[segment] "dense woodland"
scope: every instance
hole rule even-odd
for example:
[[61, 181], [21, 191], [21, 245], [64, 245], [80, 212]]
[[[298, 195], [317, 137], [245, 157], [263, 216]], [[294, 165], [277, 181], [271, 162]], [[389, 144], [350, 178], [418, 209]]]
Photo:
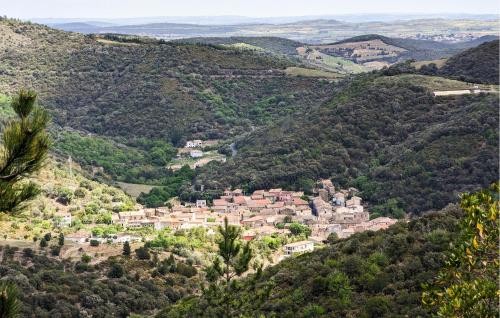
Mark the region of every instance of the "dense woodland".
[[156, 184], [161, 183], [169, 177], [165, 174], [169, 171], [165, 167], [176, 154], [176, 149], [169, 143], [162, 140], [150, 140], [143, 138], [137, 138], [131, 141], [126, 145], [107, 138], [94, 135], [83, 135], [77, 132], [69, 131], [54, 131], [53, 135], [57, 138], [54, 151], [59, 155], [70, 156], [86, 167], [99, 167], [103, 169], [95, 171], [94, 176], [110, 177], [114, 180], [135, 183], [141, 183], [145, 184], [149, 183]]
[[[75, 262], [55, 259], [43, 254], [49, 252], [49, 247], [43, 252], [4, 246], [1, 250], [0, 275], [3, 281], [13, 282], [20, 288], [22, 296], [22, 305], [21, 316], [37, 318], [74, 317], [128, 317], [132, 314], [152, 314], [165, 305], [175, 302], [184, 296], [191, 295], [198, 289], [200, 281], [195, 268], [184, 262], [169, 258], [160, 261], [149, 253], [134, 253], [129, 256], [112, 257], [108, 261], [93, 265], [88, 262], [92, 259], [84, 253], [81, 261]], [[50, 246], [58, 246], [54, 239], [49, 242]]]

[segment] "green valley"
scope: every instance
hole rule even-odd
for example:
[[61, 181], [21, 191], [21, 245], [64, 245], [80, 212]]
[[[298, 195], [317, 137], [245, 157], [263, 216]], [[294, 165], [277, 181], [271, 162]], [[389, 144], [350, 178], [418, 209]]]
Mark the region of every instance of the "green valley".
[[[154, 5], [158, 17], [103, 19], [57, 18], [46, 25], [0, 16], [0, 317], [151, 318], [211, 317], [216, 318], [323, 318], [332, 317], [388, 318], [425, 317], [492, 318], [498, 316], [499, 103], [499, 55], [498, 22], [489, 15], [424, 16], [392, 15], [373, 21], [363, 14], [351, 21], [333, 20], [324, 9], [310, 21], [303, 16], [318, 3], [286, 3], [286, 9], [302, 16], [276, 17], [209, 16], [175, 17], [177, 7], [165, 1]], [[120, 2], [119, 6], [88, 0], [86, 7], [77, 2], [65, 13], [83, 16], [87, 10], [103, 9], [101, 15], [122, 14], [125, 7], [138, 15], [152, 3]], [[272, 6], [256, 0], [255, 9], [266, 13]], [[237, 21], [232, 24], [206, 24], [202, 21]], [[204, 4], [190, 8], [194, 13], [206, 10]], [[341, 11], [351, 3], [330, 6]], [[26, 14], [39, 14], [26, 5]], [[53, 5], [55, 16], [62, 9]]]

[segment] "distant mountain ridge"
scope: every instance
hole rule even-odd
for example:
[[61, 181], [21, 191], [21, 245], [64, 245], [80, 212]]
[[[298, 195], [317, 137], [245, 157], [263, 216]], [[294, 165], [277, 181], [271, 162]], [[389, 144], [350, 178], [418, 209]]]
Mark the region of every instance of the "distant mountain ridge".
[[198, 23], [194, 20], [186, 19], [155, 19], [145, 23], [136, 23], [132, 20], [124, 20], [122, 24], [106, 27], [94, 27], [83, 30], [77, 28], [73, 28], [71, 24], [59, 24], [49, 23], [50, 26], [68, 31], [76, 31], [88, 33], [117, 33], [139, 35], [147, 35], [165, 39], [173, 39], [197, 37], [260, 36], [267, 36], [272, 35], [312, 44], [329, 43], [354, 36], [371, 33], [382, 34], [389, 37], [414, 36], [418, 34], [451, 34], [450, 30], [454, 30], [454, 34], [465, 34], [481, 36], [486, 32], [493, 34], [499, 23], [494, 20], [452, 20], [438, 19], [416, 20], [397, 20], [386, 22], [380, 22], [367, 20], [355, 22], [347, 22], [340, 19], [334, 19], [326, 17], [293, 21], [286, 21], [279, 23], [268, 20], [254, 20], [243, 23], [237, 23], [237, 21], [229, 20], [225, 23]]
[[456, 49], [465, 48], [470, 48], [489, 41], [495, 40], [499, 38], [498, 36], [490, 35], [486, 35], [473, 40], [469, 41], [454, 43], [450, 43], [426, 40], [409, 39], [401, 38], [394, 38], [381, 35], [377, 34], [368, 34], [345, 39], [331, 44], [341, 44], [345, 43], [366, 41], [378, 39], [388, 44], [393, 45], [404, 48], [408, 50], [415, 49], [429, 49], [433, 48], [435, 49], [458, 48]]
[[29, 20], [33, 22], [52, 25], [64, 23], [81, 22], [88, 22], [92, 25], [94, 21], [118, 25], [135, 24], [144, 24], [160, 22], [173, 23], [183, 23], [209, 25], [220, 24], [237, 24], [264, 23], [281, 24], [315, 20], [336, 20], [353, 23], [371, 21], [390, 22], [398, 20], [433, 19], [437, 18], [446, 19], [464, 19], [487, 20], [496, 20], [498, 15], [492, 14], [396, 14], [355, 14], [321, 15], [291, 16], [261, 17], [252, 17], [233, 15], [211, 16], [166, 16], [130, 18], [99, 19], [83, 18], [34, 18]]

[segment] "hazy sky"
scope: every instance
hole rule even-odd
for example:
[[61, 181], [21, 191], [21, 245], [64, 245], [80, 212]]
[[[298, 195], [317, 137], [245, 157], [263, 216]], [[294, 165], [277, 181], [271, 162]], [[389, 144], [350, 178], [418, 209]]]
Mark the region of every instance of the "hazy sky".
[[160, 16], [206, 16], [237, 15], [255, 17], [315, 15], [375, 13], [470, 13], [497, 14], [499, 10], [499, 0], [352, 0], [16, 0], [0, 0], [0, 15], [19, 18], [118, 18]]

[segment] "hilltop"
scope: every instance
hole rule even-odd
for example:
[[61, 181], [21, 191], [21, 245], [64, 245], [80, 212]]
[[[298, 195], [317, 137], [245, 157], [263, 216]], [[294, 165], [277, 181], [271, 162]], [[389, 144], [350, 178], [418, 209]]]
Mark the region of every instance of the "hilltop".
[[440, 70], [439, 73], [446, 76], [470, 82], [497, 84], [499, 83], [499, 61], [498, 57], [499, 47], [499, 40], [483, 43], [477, 47], [471, 48], [449, 59]]
[[248, 45], [248, 48], [261, 49], [274, 53], [295, 56], [298, 54], [296, 49], [304, 44], [300, 42], [284, 38], [276, 37], [196, 37], [192, 38], [181, 39], [173, 41], [179, 43], [190, 43], [194, 44], [198, 43], [205, 44], [221, 45], [236, 46], [243, 44]]

